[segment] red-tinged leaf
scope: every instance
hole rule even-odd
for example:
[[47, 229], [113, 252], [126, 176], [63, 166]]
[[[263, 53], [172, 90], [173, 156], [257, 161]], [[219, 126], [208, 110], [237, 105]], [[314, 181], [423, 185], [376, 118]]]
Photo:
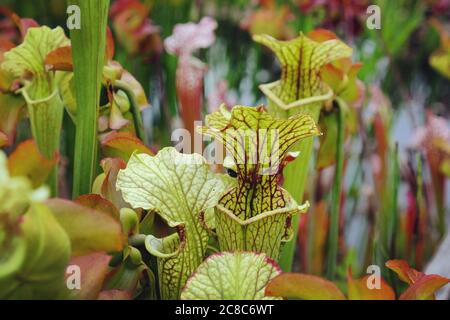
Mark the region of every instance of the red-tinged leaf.
[[108, 213], [93, 209], [71, 201], [59, 199], [50, 199], [45, 203], [50, 207], [59, 223], [65, 230], [71, 239], [72, 249], [72, 255], [77, 256], [85, 255], [94, 252], [102, 251], [111, 252], [120, 251], [123, 249], [124, 239], [121, 225], [119, 219], [113, 217]]
[[418, 281], [418, 280], [424, 276], [424, 273], [418, 271], [410, 267], [408, 263], [404, 260], [390, 260], [386, 262], [386, 266], [397, 274], [401, 280], [411, 285]]
[[21, 34], [22, 38], [24, 38], [29, 28], [38, 27], [40, 26], [38, 22], [31, 18], [21, 18], [19, 27]]
[[324, 81], [332, 88], [334, 92], [337, 92], [339, 88], [343, 81], [344, 76], [345, 76], [344, 72], [337, 67], [332, 64], [326, 64], [321, 70], [321, 74], [323, 81]]
[[329, 281], [319, 277], [305, 274], [295, 273], [283, 273], [272, 280], [266, 288], [265, 296], [273, 296], [284, 297], [290, 299], [317, 300], [345, 300], [345, 296], [335, 284]]
[[134, 152], [143, 153], [153, 155], [150, 149], [145, 146], [137, 137], [128, 132], [110, 132], [101, 142], [102, 153], [104, 157], [119, 158], [124, 159], [122, 160], [127, 161]]
[[112, 60], [114, 56], [115, 52], [115, 45], [113, 35], [110, 28], [108, 27], [107, 26], [106, 35], [106, 58], [105, 60], [107, 64], [107, 62]]
[[288, 39], [296, 35], [289, 23], [294, 17], [289, 7], [285, 5], [281, 6], [275, 6], [263, 7], [254, 11], [253, 13], [241, 22], [241, 28], [249, 31], [252, 35], [259, 34], [266, 34], [278, 39]]
[[46, 57], [44, 62], [46, 66], [47, 70], [54, 71], [52, 70], [65, 71], [73, 71], [72, 50], [71, 46], [65, 46], [56, 49], [50, 52]]
[[0, 62], [4, 61], [3, 60], [3, 54], [8, 51], [15, 47], [15, 44], [9, 40], [4, 38], [0, 37]]
[[109, 271], [109, 262], [112, 257], [104, 253], [94, 253], [89, 255], [74, 257], [69, 261], [69, 266], [78, 266], [80, 269], [81, 281], [79, 290], [72, 290], [71, 295], [73, 298], [83, 300], [91, 300], [99, 298], [106, 277]]
[[75, 202], [89, 208], [109, 214], [113, 218], [119, 219], [120, 215], [118, 209], [114, 205], [114, 204], [99, 195], [95, 194], [86, 194], [88, 195], [83, 195], [75, 199], [74, 202]]
[[1, 13], [7, 17], [13, 22], [20, 32], [22, 39], [24, 38], [29, 28], [35, 27], [39, 27], [39, 25], [34, 19], [28, 18], [21, 18], [15, 13], [6, 7], [0, 7], [0, 13]]
[[110, 201], [114, 204], [116, 208], [125, 208], [130, 206], [123, 199], [121, 191], [117, 190], [116, 187], [117, 176], [119, 171], [126, 168], [126, 162], [119, 158], [107, 158], [101, 161], [101, 165], [105, 174], [105, 178], [101, 186], [101, 195]]
[[443, 286], [450, 283], [450, 279], [437, 275], [424, 275], [415, 282], [404, 292], [400, 295], [400, 300], [427, 300], [434, 299], [434, 293]]
[[107, 290], [100, 292], [99, 297], [98, 295], [98, 300], [132, 300], [132, 295], [130, 292], [123, 290], [119, 290], [113, 289], [111, 290]]
[[395, 300], [395, 293], [391, 287], [382, 279], [380, 281], [380, 289], [375, 288], [371, 289], [368, 284], [369, 278], [372, 276], [368, 275], [360, 279], [353, 279], [350, 271], [347, 278], [348, 287], [348, 299], [351, 300]]
[[308, 37], [315, 41], [319, 42], [323, 42], [328, 40], [337, 39], [338, 39], [337, 35], [333, 32], [329, 30], [323, 29], [316, 29], [312, 31], [311, 31], [308, 33], [307, 34]]
[[8, 168], [11, 176], [25, 176], [29, 178], [34, 188], [41, 186], [47, 179], [50, 173], [57, 162], [57, 155], [52, 159], [45, 158], [40, 152], [34, 140], [28, 140], [21, 143], [9, 157], [8, 160]]

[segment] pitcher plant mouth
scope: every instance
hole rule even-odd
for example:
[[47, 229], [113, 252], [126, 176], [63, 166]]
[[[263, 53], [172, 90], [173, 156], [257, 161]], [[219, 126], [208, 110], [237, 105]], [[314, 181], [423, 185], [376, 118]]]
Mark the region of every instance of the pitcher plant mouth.
[[293, 230], [291, 222], [292, 218], [298, 214], [305, 213], [309, 207], [309, 203], [298, 206], [293, 199], [289, 199], [289, 203], [285, 207], [263, 212], [249, 218], [241, 219], [232, 211], [219, 203], [215, 208], [216, 212], [216, 233], [218, 238], [219, 246], [221, 251], [251, 251], [263, 253], [277, 261], [282, 249], [283, 244], [291, 239]]
[[292, 202], [296, 204], [277, 209], [263, 212], [255, 216], [251, 217], [247, 219], [241, 219], [235, 215], [232, 211], [220, 204], [216, 205], [216, 209], [224, 213], [237, 223], [242, 226], [246, 226], [268, 217], [276, 215], [284, 214], [289, 213], [292, 215], [306, 213], [310, 206], [309, 202], [307, 201], [302, 205], [297, 205], [293, 200]]
[[323, 102], [330, 100], [333, 96], [333, 91], [331, 88], [327, 88], [327, 90], [325, 94], [304, 98], [299, 99], [290, 103], [286, 103], [281, 100], [273, 91], [274, 88], [280, 85], [281, 80], [277, 80], [277, 81], [265, 84], [259, 85], [260, 89], [268, 99], [274, 102], [277, 106], [286, 111], [299, 107], [312, 104], [314, 103]]

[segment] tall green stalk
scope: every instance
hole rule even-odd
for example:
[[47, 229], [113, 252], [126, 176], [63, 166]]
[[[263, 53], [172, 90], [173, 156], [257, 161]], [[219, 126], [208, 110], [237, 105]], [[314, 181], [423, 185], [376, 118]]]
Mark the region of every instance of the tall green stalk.
[[375, 249], [375, 260], [377, 264], [381, 265], [390, 258], [394, 258], [396, 255], [396, 237], [395, 237], [398, 226], [398, 218], [399, 220], [397, 200], [398, 202], [398, 192], [400, 181], [400, 168], [398, 156], [398, 146], [396, 145], [394, 150], [390, 150], [388, 157], [388, 162], [389, 166], [388, 171], [388, 175], [385, 179], [385, 187], [382, 195], [381, 196], [382, 202], [380, 210], [377, 217], [377, 239]]
[[341, 199], [342, 179], [344, 163], [344, 153], [345, 131], [345, 115], [346, 103], [341, 99], [337, 98], [338, 108], [336, 150], [336, 159], [334, 181], [332, 188], [332, 193], [330, 219], [328, 241], [327, 273], [327, 278], [331, 280], [334, 279], [338, 255], [339, 233], [339, 216], [341, 204]]
[[102, 74], [104, 64], [106, 31], [109, 4], [109, 0], [69, 0], [69, 4], [78, 5], [81, 11], [81, 28], [71, 30], [71, 34], [77, 107], [76, 133], [74, 163], [74, 171], [73, 196], [76, 197], [82, 194], [90, 192], [91, 185], [96, 172], [97, 144], [97, 124]]
[[[283, 186], [293, 197], [298, 203], [303, 203], [304, 191], [306, 185], [309, 165], [313, 149], [314, 138], [307, 138], [293, 147], [293, 150], [301, 152], [299, 158], [287, 166], [284, 170], [284, 182]], [[279, 263], [283, 271], [289, 272], [292, 268], [294, 258], [298, 235], [299, 222], [300, 216], [296, 215], [292, 217], [293, 234], [292, 239], [288, 242], [286, 242], [281, 252]], [[311, 108], [311, 112], [309, 114], [317, 124], [320, 116], [320, 105], [315, 108]]]

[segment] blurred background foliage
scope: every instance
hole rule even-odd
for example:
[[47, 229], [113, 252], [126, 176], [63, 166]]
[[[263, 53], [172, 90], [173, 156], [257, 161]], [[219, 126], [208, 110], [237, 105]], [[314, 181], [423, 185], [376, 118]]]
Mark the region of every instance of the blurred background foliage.
[[[343, 198], [340, 219], [339, 270], [344, 278], [350, 264], [354, 274], [364, 273], [367, 265], [378, 261], [382, 266], [387, 259], [403, 258], [419, 269], [423, 268], [433, 255], [444, 234], [438, 218], [440, 210], [448, 217], [449, 194], [445, 187], [449, 169], [448, 160], [450, 101], [450, 48], [448, 32], [450, 0], [377, 0], [166, 0], [112, 1], [109, 24], [116, 42], [115, 59], [137, 78], [146, 91], [151, 107], [145, 110], [143, 116], [148, 143], [155, 150], [171, 144], [171, 131], [181, 125], [176, 83], [177, 57], [164, 51], [163, 41], [171, 35], [176, 24], [199, 21], [204, 16], [214, 17], [218, 24], [214, 45], [195, 53], [196, 57], [207, 65], [202, 92], [201, 111], [203, 115], [217, 108], [217, 103], [256, 105], [267, 102], [257, 86], [278, 79], [280, 72], [278, 63], [269, 51], [252, 41], [252, 34], [267, 33], [279, 39], [291, 39], [301, 31], [306, 33], [317, 28], [325, 28], [334, 32], [354, 49], [353, 60], [363, 62], [358, 77], [363, 84], [361, 101], [355, 106], [352, 119], [348, 124], [352, 129], [346, 140]], [[319, 170], [311, 170], [311, 179], [306, 198], [314, 205], [301, 222], [295, 270], [321, 275], [325, 274], [326, 243], [330, 196], [333, 177], [333, 164]], [[32, 17], [42, 25], [62, 26], [66, 29], [66, 3], [62, 0], [2, 0], [1, 4], [9, 8], [22, 17]], [[381, 10], [381, 30], [371, 30], [366, 27], [367, 6], [377, 4]], [[436, 134], [446, 145], [446, 152], [433, 144]], [[63, 152], [70, 160], [72, 147], [68, 137]], [[145, 32], [135, 32], [132, 24], [145, 25]], [[132, 11], [135, 1], [145, 10]], [[65, 136], [73, 135], [67, 125]], [[434, 155], [443, 153], [438, 163]]]

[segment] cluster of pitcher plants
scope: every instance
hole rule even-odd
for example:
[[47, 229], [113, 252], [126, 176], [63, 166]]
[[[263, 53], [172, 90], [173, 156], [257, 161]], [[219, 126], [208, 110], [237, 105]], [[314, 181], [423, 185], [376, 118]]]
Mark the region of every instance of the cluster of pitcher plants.
[[[420, 271], [446, 231], [444, 184], [450, 170], [450, 130], [445, 121], [430, 113], [417, 141], [417, 155], [409, 164], [407, 173], [401, 168], [397, 146], [389, 139], [391, 105], [378, 87], [369, 88], [357, 77], [364, 63], [355, 62], [352, 47], [331, 31], [320, 27], [308, 32], [285, 30], [276, 23], [273, 30], [258, 25], [267, 13], [286, 18], [290, 15], [270, 1], [248, 17], [245, 26], [256, 45], [280, 65], [274, 81], [257, 84], [264, 98], [263, 105], [245, 106], [227, 96], [225, 83], [206, 109], [203, 93], [208, 66], [194, 54], [212, 46], [219, 23], [209, 16], [173, 27], [173, 33], [162, 41], [160, 30], [149, 18], [149, 6], [137, 0], [116, 0], [110, 7], [109, 0], [69, 0], [80, 9], [80, 27], [67, 32], [61, 27], [49, 27], [29, 18], [22, 18], [7, 8], [0, 9], [9, 29], [0, 36], [0, 225], [0, 299], [382, 299], [433, 299], [436, 291], [450, 282], [446, 277]], [[372, 132], [375, 137], [377, 170], [374, 170], [367, 249], [359, 265], [351, 251], [344, 248], [345, 177], [350, 165], [347, 153], [352, 137], [362, 131], [361, 105], [366, 103], [368, 95], [374, 107]], [[171, 78], [174, 90], [167, 90], [165, 99], [177, 101], [179, 121], [189, 134], [184, 149], [151, 143], [143, 115], [150, 108], [146, 83], [141, 83], [115, 58], [118, 45], [130, 56], [145, 55], [150, 66], [164, 50], [176, 64]], [[430, 164], [436, 219], [430, 222], [429, 200], [425, 194], [422, 171], [423, 163]], [[408, 212], [405, 219], [397, 215], [400, 178], [409, 177]], [[213, 146], [216, 154], [223, 154], [223, 161], [213, 164], [203, 150]], [[443, 64], [440, 50], [430, 57], [430, 64], [441, 71]], [[195, 137], [200, 137], [201, 152], [184, 152], [195, 144]], [[380, 266], [382, 274], [365, 274], [368, 265]], [[441, 52], [446, 50], [448, 71], [448, 39], [443, 34]], [[329, 199], [316, 201], [321, 193], [329, 193]], [[432, 230], [438, 235], [425, 239]], [[436, 29], [444, 34], [435, 20]]]

